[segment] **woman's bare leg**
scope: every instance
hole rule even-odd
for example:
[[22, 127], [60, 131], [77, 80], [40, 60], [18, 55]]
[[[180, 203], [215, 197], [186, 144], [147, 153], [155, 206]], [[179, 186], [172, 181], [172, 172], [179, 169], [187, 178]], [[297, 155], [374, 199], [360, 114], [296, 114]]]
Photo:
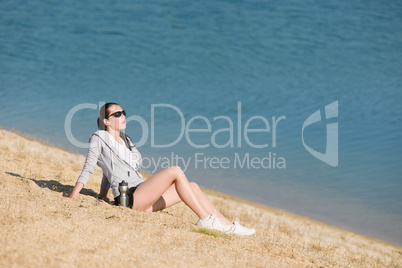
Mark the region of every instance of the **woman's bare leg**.
[[193, 182], [190, 182], [191, 185], [198, 198], [204, 207], [210, 214], [215, 213], [215, 216], [227, 224], [233, 224], [233, 222], [229, 221], [226, 217], [221, 214], [220, 212], [205, 195], [197, 184]]
[[[175, 185], [171, 185], [166, 191], [152, 206], [147, 209], [147, 211], [158, 211], [167, 208], [176, 204], [182, 201], [179, 196], [176, 189]], [[201, 204], [208, 213], [211, 214], [215, 213], [215, 216], [227, 224], [234, 224], [222, 215], [205, 195], [197, 184], [193, 182], [189, 182], [193, 190]]]
[[[150, 207], [165, 193], [172, 184], [174, 184], [177, 193], [181, 200], [191, 209], [196, 213], [199, 218], [203, 219], [207, 218], [210, 214], [202, 205], [201, 203], [180, 167], [170, 167], [159, 172], [148, 179], [137, 188], [133, 195], [134, 199], [133, 209], [143, 211], [147, 210]], [[172, 198], [166, 198], [171, 203], [175, 202]]]

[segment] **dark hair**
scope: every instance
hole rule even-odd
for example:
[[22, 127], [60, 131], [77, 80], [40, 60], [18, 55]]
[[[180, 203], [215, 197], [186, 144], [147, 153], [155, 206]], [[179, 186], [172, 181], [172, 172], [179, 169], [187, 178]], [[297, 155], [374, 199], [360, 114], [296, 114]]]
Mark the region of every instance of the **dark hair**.
[[105, 104], [100, 108], [99, 115], [99, 116], [97, 120], [98, 129], [101, 130], [106, 130], [106, 127], [103, 120], [109, 115], [109, 108], [114, 105], [120, 105], [117, 103], [110, 102]]

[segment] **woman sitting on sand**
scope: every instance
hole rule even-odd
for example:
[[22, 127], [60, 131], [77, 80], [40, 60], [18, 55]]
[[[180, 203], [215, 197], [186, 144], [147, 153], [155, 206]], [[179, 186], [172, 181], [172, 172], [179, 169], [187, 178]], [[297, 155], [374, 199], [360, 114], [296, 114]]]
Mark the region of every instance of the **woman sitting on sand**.
[[116, 103], [107, 103], [100, 108], [98, 123], [99, 130], [90, 136], [88, 154], [82, 171], [70, 196], [65, 198], [71, 200], [76, 199], [83, 187], [87, 183], [97, 164], [103, 169], [100, 198], [105, 199], [110, 185], [116, 204], [118, 204], [119, 196], [118, 186], [124, 179], [128, 184], [129, 206], [138, 211], [159, 211], [174, 205], [182, 201], [200, 218], [197, 222], [198, 227], [218, 230], [230, 234], [247, 235], [253, 235], [255, 230], [244, 227], [237, 221], [233, 223], [224, 217], [207, 198], [196, 183], [188, 181], [184, 173], [180, 167], [175, 166], [167, 168], [153, 175], [145, 181], [139, 171], [142, 160], [141, 155], [132, 143], [129, 137], [120, 130], [126, 129], [126, 112]]

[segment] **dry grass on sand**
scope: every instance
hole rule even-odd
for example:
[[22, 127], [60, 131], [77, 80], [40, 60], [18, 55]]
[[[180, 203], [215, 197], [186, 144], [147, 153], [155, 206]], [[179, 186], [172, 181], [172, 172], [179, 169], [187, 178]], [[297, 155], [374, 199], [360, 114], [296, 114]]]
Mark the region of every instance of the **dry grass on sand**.
[[141, 266], [167, 266], [186, 267], [190, 266], [287, 267], [400, 267], [402, 263], [402, 248], [302, 217], [256, 204], [245, 202], [229, 196], [208, 191], [208, 195], [222, 212], [232, 219], [239, 217], [244, 225], [255, 228], [257, 232], [253, 237], [242, 237], [214, 232], [198, 231], [194, 224], [198, 218], [188, 208], [181, 204], [158, 213], [137, 212], [124, 208], [112, 206], [96, 198], [101, 176], [98, 168], [78, 200], [71, 202], [58, 198], [64, 193], [68, 193], [72, 188], [85, 160], [84, 156], [70, 153], [51, 146], [27, 139], [9, 131], [0, 130], [0, 267], [116, 267], [116, 265]]

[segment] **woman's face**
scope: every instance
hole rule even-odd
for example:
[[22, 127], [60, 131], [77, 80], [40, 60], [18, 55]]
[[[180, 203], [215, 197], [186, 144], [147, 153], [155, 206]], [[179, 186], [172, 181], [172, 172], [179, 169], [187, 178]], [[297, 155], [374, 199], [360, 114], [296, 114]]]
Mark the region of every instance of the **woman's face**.
[[118, 105], [111, 105], [113, 106], [109, 107], [108, 112], [109, 117], [106, 119], [104, 119], [104, 121], [106, 126], [115, 130], [118, 131], [122, 130], [126, 128], [126, 118], [124, 114], [120, 114], [122, 115], [120, 117], [116, 117], [111, 114], [113, 114], [117, 112], [121, 112], [124, 110]]

